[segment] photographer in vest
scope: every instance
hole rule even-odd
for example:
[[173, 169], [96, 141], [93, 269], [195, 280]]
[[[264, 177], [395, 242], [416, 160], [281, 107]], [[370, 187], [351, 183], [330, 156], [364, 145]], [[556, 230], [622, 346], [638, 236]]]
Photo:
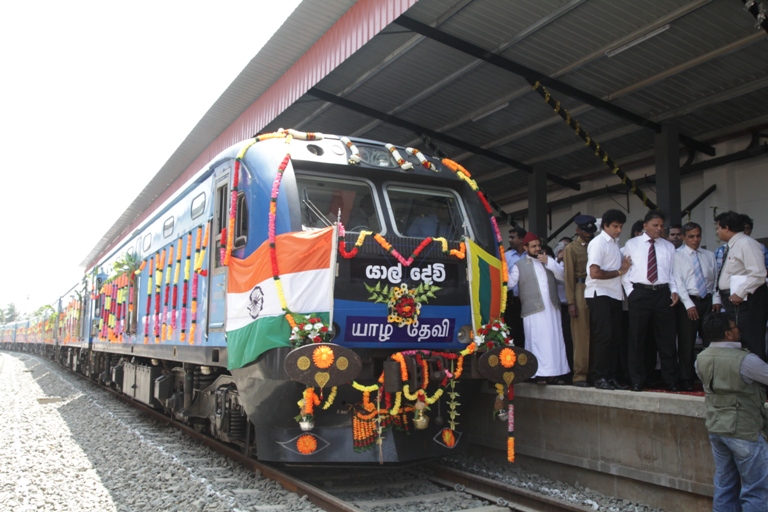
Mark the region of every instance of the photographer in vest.
[[538, 236], [529, 232], [523, 238], [523, 246], [526, 252], [524, 257], [517, 261], [510, 272], [509, 289], [518, 284], [521, 304], [521, 313], [525, 335], [525, 348], [533, 353], [538, 361], [538, 370], [534, 378], [541, 384], [551, 383], [558, 384], [566, 384], [564, 377], [570, 370], [567, 360], [561, 320], [561, 308], [556, 281], [564, 281], [563, 268], [555, 262], [554, 258], [548, 257], [541, 249], [541, 242]]
[[704, 318], [703, 335], [711, 340], [710, 345], [697, 357], [696, 370], [704, 386], [706, 410], [706, 427], [708, 431], [715, 463], [713, 511], [740, 511], [747, 512], [766, 511], [768, 507], [768, 415], [765, 408], [766, 398], [765, 388], [760, 384], [768, 384], [768, 365], [757, 356], [741, 346], [739, 328], [729, 314], [711, 314]]

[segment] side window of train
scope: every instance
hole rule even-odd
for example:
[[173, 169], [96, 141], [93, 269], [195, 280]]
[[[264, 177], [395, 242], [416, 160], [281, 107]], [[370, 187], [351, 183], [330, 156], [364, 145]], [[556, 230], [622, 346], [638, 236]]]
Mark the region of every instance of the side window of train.
[[427, 189], [421, 189], [391, 185], [386, 187], [386, 193], [397, 233], [401, 236], [421, 238], [432, 237], [443, 237], [449, 240], [459, 240], [464, 233], [465, 218], [458, 198], [451, 190]]
[[201, 215], [202, 215], [205, 210], [206, 202], [206, 196], [204, 192], [202, 192], [192, 200], [191, 207], [191, 218], [195, 219]]
[[163, 228], [163, 238], [167, 238], [173, 235], [174, 229], [174, 218], [175, 217], [171, 216], [164, 221]]
[[235, 250], [246, 246], [248, 231], [248, 208], [245, 193], [240, 191], [237, 198], [237, 207], [235, 227], [236, 225], [234, 241], [233, 243]]
[[144, 237], [143, 242], [143, 252], [144, 254], [148, 254], [149, 248], [150, 250], [152, 238], [151, 233], [147, 233]]
[[301, 214], [302, 230], [321, 229], [331, 225], [340, 218], [347, 231], [356, 232], [367, 230], [378, 232], [382, 231], [380, 217], [374, 192], [368, 182], [343, 179], [337, 179], [300, 173], [296, 177], [299, 195]]

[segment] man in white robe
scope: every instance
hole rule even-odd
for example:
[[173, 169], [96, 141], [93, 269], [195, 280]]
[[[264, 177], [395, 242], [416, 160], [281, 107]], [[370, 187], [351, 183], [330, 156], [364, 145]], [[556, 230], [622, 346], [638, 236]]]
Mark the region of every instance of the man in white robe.
[[519, 284], [519, 295], [521, 300], [526, 349], [533, 353], [538, 361], [538, 371], [534, 377], [541, 384], [549, 383], [566, 384], [562, 376], [570, 371], [567, 359], [561, 321], [560, 302], [557, 291], [556, 281], [564, 281], [563, 269], [555, 261], [542, 252], [540, 239], [534, 233], [528, 233], [524, 239], [525, 256], [516, 262], [510, 273], [509, 289]]

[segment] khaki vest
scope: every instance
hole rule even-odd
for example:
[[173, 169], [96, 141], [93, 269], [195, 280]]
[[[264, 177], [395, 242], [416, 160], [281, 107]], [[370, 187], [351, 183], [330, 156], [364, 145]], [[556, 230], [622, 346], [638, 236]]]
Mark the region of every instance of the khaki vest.
[[759, 433], [768, 434], [768, 414], [765, 409], [766, 395], [762, 386], [758, 383], [747, 384], [741, 379], [740, 369], [743, 359], [749, 352], [745, 349], [718, 347], [708, 347], [697, 357], [697, 365], [703, 384], [706, 395], [705, 399], [706, 409], [706, 428], [711, 433], [756, 442]]
[[[519, 270], [519, 297], [521, 301], [521, 317], [525, 318], [530, 315], [543, 311], [545, 307], [539, 287], [539, 282], [533, 267], [534, 259], [529, 257], [527, 254], [515, 263]], [[549, 270], [545, 268], [548, 282], [550, 299], [556, 310], [560, 311], [560, 304], [556, 281], [553, 273]]]

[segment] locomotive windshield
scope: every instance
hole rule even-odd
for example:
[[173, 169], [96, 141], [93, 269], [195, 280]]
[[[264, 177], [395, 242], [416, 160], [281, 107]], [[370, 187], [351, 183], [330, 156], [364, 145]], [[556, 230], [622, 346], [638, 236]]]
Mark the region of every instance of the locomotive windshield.
[[388, 186], [386, 190], [386, 195], [394, 220], [395, 229], [400, 236], [423, 238], [430, 237], [443, 237], [449, 240], [459, 240], [464, 233], [464, 218], [458, 199], [452, 191], [443, 189], [418, 189], [410, 187]]
[[301, 208], [302, 230], [325, 228], [336, 221], [339, 216], [347, 231], [355, 231], [368, 230], [376, 232], [381, 232], [381, 224], [374, 193], [370, 185], [366, 181], [346, 180], [299, 174], [297, 178], [297, 183]]

